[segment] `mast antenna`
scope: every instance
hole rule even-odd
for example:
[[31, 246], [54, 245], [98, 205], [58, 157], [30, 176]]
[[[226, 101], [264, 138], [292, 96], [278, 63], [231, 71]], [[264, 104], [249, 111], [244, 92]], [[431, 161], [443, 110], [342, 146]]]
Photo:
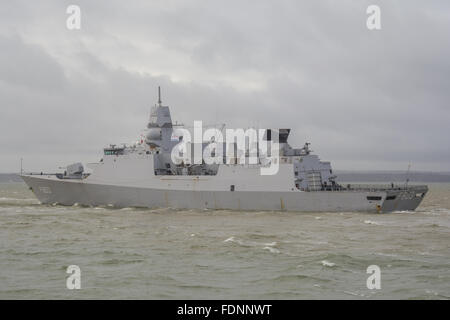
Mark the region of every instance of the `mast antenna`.
[[411, 164], [411, 162], [409, 162], [408, 167], [406, 174], [405, 189], [407, 189], [409, 180], [409, 176]]
[[162, 103], [161, 98], [161, 93], [160, 86], [158, 86], [158, 103], [160, 107]]

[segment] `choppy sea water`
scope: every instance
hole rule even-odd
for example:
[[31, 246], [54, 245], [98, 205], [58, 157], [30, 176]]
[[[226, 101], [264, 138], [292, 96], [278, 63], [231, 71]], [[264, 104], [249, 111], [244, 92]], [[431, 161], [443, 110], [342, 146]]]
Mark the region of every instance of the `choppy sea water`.
[[[115, 208], [99, 207], [72, 207], [40, 205], [23, 183], [0, 183], [0, 299], [334, 299], [450, 299], [450, 184], [429, 184], [430, 191], [417, 211], [385, 214], [353, 213], [347, 212], [331, 213], [241, 212], [231, 211]], [[68, 290], [66, 286], [67, 270], [68, 265], [78, 265], [81, 270], [81, 290]], [[379, 265], [381, 272], [381, 289], [369, 290], [366, 285], [368, 265]]]

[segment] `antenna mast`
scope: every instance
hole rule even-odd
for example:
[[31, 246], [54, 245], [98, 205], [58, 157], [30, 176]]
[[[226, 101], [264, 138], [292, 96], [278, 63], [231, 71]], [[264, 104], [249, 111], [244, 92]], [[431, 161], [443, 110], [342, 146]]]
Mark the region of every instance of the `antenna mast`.
[[158, 86], [158, 103], [160, 107], [162, 103], [161, 99], [161, 95], [160, 86]]
[[409, 180], [409, 176], [411, 164], [410, 162], [408, 165], [407, 173], [406, 171], [406, 176], [405, 189], [407, 189], [408, 184]]

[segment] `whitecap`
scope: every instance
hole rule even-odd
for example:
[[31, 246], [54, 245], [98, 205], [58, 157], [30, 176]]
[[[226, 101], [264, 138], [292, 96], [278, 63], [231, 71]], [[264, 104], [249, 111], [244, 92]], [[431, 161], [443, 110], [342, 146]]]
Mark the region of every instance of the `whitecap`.
[[125, 208], [121, 208], [120, 211], [130, 211], [134, 209], [135, 208], [129, 207], [123, 207]]
[[231, 237], [223, 241], [224, 243], [231, 242], [239, 244], [239, 245], [248, 247], [255, 246], [249, 243], [245, 243], [244, 241], [237, 239], [236, 239], [233, 237], [235, 236]]
[[13, 206], [20, 205], [30, 205], [37, 204], [41, 203], [36, 199], [30, 198], [14, 198], [4, 197], [0, 197], [0, 205], [15, 205]]
[[322, 260], [321, 262], [323, 266], [330, 267], [336, 266], [335, 265], [335, 263], [330, 262], [326, 260]]
[[272, 253], [279, 253], [281, 252], [277, 249], [270, 247], [267, 246], [262, 249], [267, 250], [271, 252]]
[[235, 241], [233, 236], [223, 241], [223, 242], [227, 243], [225, 242], [231, 242]]
[[342, 291], [346, 294], [348, 294], [354, 296], [359, 296], [364, 297], [364, 294], [359, 294], [354, 292], [348, 291]]
[[399, 256], [397, 254], [389, 253], [384, 253], [380, 252], [378, 253], [374, 253], [377, 255], [389, 257], [395, 257]]
[[436, 296], [440, 293], [436, 292], [438, 291], [426, 289], [425, 291], [427, 294], [431, 294]]
[[16, 198], [4, 197], [0, 197], [0, 201], [36, 201], [36, 199], [32, 198]]

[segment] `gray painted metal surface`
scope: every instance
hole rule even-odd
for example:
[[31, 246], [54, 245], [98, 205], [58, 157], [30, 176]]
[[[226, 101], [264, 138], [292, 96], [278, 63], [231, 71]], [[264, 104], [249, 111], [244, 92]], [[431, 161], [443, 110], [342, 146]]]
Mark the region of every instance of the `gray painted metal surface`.
[[[289, 192], [239, 191], [205, 191], [159, 189], [110, 185], [94, 184], [81, 180], [58, 180], [53, 177], [45, 176], [22, 175], [24, 181], [30, 186], [37, 197], [43, 203], [50, 204], [100, 206], [131, 207], [162, 207], [196, 209], [194, 208], [217, 209], [246, 210], [271, 210], [313, 212], [333, 212], [352, 211], [385, 212], [397, 210], [415, 210], [422, 200], [421, 194], [427, 191], [426, 186], [410, 190], [365, 191], [361, 190], [345, 191], [317, 191], [303, 192], [298, 190]], [[368, 200], [367, 197], [380, 197], [381, 200]], [[390, 196], [396, 196], [395, 200], [385, 200]]]

